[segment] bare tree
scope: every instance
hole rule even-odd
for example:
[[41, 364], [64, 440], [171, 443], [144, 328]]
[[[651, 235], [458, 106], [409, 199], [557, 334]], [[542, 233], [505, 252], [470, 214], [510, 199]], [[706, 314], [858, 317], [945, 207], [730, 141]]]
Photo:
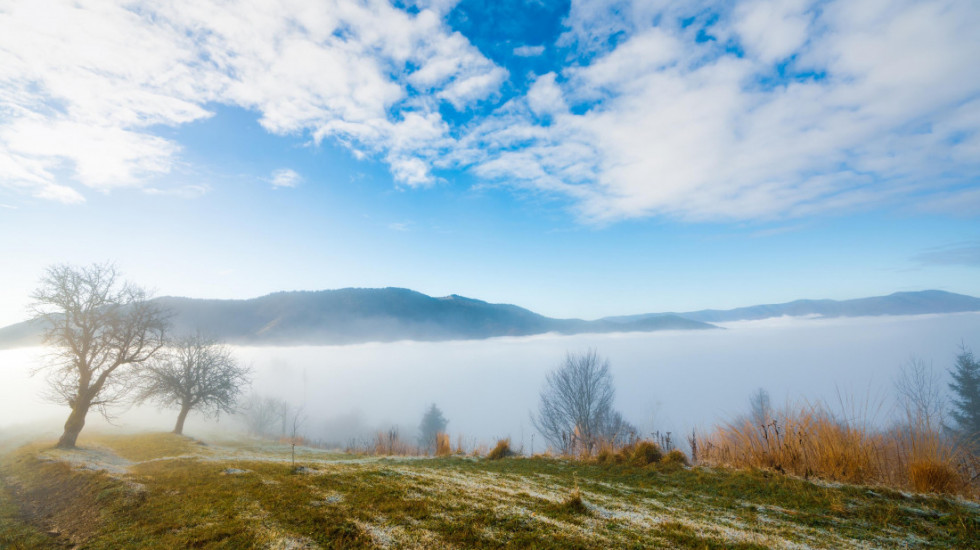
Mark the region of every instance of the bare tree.
[[567, 354], [563, 364], [547, 375], [545, 386], [541, 391], [538, 415], [530, 417], [536, 429], [555, 447], [566, 453], [571, 452], [580, 447], [587, 453], [591, 453], [604, 433], [604, 428], [610, 424], [614, 394], [608, 361], [600, 359], [594, 349], [580, 355]]
[[261, 436], [268, 436], [272, 435], [278, 420], [278, 413], [279, 401], [273, 398], [261, 396], [253, 393], [248, 397], [240, 408], [240, 412], [245, 422], [247, 428], [251, 434]]
[[304, 438], [300, 434], [300, 428], [307, 418], [305, 414], [303, 414], [303, 406], [301, 406], [296, 408], [293, 414], [291, 424], [291, 435], [289, 439], [289, 442], [291, 446], [292, 466], [295, 469], [295, 449], [296, 445], [305, 442]]
[[901, 411], [905, 414], [907, 421], [917, 424], [918, 428], [933, 430], [941, 428], [945, 422], [946, 398], [942, 382], [942, 373], [933, 368], [932, 363], [927, 363], [922, 359], [913, 355], [900, 369], [895, 381], [895, 387]]
[[136, 402], [152, 401], [163, 407], [179, 407], [179, 412], [174, 430], [174, 434], [182, 434], [186, 417], [194, 409], [208, 416], [217, 416], [222, 412], [233, 413], [239, 396], [243, 388], [249, 384], [250, 368], [239, 364], [232, 356], [230, 349], [214, 340], [199, 335], [182, 338], [169, 347], [155, 359], [147, 363], [140, 373], [140, 390]]
[[94, 264], [86, 267], [59, 265], [48, 268], [37, 290], [32, 294], [34, 319], [44, 323], [44, 343], [55, 348], [48, 364], [40, 368], [47, 369], [51, 400], [69, 405], [71, 411], [58, 444], [58, 448], [73, 448], [84, 425], [87, 413], [93, 406], [108, 418], [107, 406], [124, 400], [131, 386], [127, 383], [133, 367], [149, 360], [163, 347], [168, 318], [160, 308], [149, 301], [147, 292], [141, 288], [121, 281], [115, 268], [109, 264]]
[[750, 396], [750, 419], [755, 427], [767, 426], [773, 419], [773, 414], [770, 396], [767, 390], [763, 388], [759, 388]]

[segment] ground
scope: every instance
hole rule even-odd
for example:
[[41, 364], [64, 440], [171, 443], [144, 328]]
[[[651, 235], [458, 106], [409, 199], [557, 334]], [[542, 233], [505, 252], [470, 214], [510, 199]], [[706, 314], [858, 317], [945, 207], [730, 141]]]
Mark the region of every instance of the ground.
[[0, 463], [0, 548], [258, 548], [281, 549], [330, 548], [913, 548], [980, 548], [980, 508], [976, 503], [936, 496], [904, 494], [884, 489], [819, 483], [762, 471], [733, 471], [707, 468], [602, 466], [551, 458], [512, 458], [494, 461], [465, 457], [432, 459], [363, 457], [298, 447], [295, 468], [288, 447], [254, 440], [204, 442], [169, 434], [82, 437], [79, 451], [57, 451], [48, 443], [35, 443], [7, 453]]

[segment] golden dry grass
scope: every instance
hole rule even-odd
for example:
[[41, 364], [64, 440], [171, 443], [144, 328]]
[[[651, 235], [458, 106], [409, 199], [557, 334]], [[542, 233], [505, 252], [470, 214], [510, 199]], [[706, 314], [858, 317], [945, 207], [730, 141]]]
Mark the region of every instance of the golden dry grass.
[[510, 447], [510, 438], [498, 440], [496, 445], [486, 456], [487, 459], [492, 460], [497, 460], [511, 456], [514, 454]]
[[700, 463], [745, 468], [764, 468], [795, 475], [856, 484], [875, 484], [925, 492], [956, 493], [966, 496], [976, 496], [976, 491], [957, 467], [960, 462], [952, 441], [923, 423], [910, 423], [886, 431], [873, 429], [868, 422], [839, 419], [821, 406], [808, 405], [786, 410], [767, 425], [755, 426], [749, 421], [734, 422], [719, 427], [711, 434], [697, 440]]
[[449, 435], [441, 432], [436, 434], [436, 456], [441, 457], [452, 455], [452, 450]]

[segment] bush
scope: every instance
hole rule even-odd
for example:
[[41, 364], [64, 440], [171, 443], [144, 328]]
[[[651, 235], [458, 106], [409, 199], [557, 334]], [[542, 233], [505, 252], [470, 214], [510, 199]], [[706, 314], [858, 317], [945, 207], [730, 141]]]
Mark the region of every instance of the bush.
[[604, 445], [600, 449], [596, 456], [596, 461], [600, 464], [612, 464], [617, 462], [617, 456], [613, 449], [609, 446]]
[[667, 465], [686, 466], [688, 465], [688, 460], [685, 454], [678, 449], [673, 449], [660, 459], [661, 464]]
[[658, 462], [662, 459], [663, 454], [659, 446], [655, 442], [643, 440], [633, 445], [629, 455], [629, 464], [636, 466], [644, 466]]
[[510, 447], [510, 438], [498, 440], [496, 445], [487, 456], [487, 459], [492, 460], [496, 460], [512, 456], [515, 454]]

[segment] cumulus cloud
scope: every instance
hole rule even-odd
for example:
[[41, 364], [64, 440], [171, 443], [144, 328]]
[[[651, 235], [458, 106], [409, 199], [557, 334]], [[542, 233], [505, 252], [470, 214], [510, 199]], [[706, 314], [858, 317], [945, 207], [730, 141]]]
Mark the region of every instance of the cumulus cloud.
[[274, 188], [293, 188], [300, 184], [303, 179], [301, 175], [291, 169], [280, 169], [273, 171], [269, 180], [271, 184]]
[[[103, 191], [122, 186], [147, 186], [154, 178], [170, 172], [181, 151], [177, 143], [154, 132], [154, 126], [176, 126], [211, 116], [208, 104], [230, 104], [259, 112], [263, 128], [277, 134], [309, 133], [315, 140], [335, 139], [362, 154], [386, 155], [398, 164], [393, 171], [397, 181], [413, 186], [433, 181], [426, 159], [445, 143], [446, 126], [438, 122], [441, 100], [460, 110], [492, 93], [506, 77], [506, 72], [481, 55], [465, 38], [449, 29], [440, 18], [453, 2], [425, 2], [415, 15], [394, 7], [385, 0], [306, 2], [287, 0], [231, 1], [179, 0], [172, 2], [81, 0], [34, 0], [4, 4], [0, 9], [0, 169], [0, 184], [40, 197], [70, 202], [85, 200], [76, 185]], [[425, 119], [429, 127], [421, 132], [412, 117]]]
[[[979, 168], [980, 121], [976, 104], [980, 83], [974, 60], [980, 55], [980, 5], [968, 2], [878, 0], [745, 2], [734, 5], [719, 2], [607, 3], [590, 1], [574, 2], [561, 41], [583, 56], [560, 71], [561, 78], [536, 81], [520, 106], [510, 105], [479, 126], [479, 146], [496, 151], [476, 160], [476, 172], [506, 184], [560, 192], [575, 197], [582, 218], [598, 222], [662, 215], [687, 220], [767, 219], [930, 199], [940, 193], [946, 203], [972, 191]], [[555, 106], [544, 121], [538, 120], [545, 103]]]
[[[980, 53], [980, 4], [953, 0], [632, 1], [574, 0], [555, 48], [561, 61], [514, 96], [508, 74], [444, 21], [454, 1], [414, 2], [410, 12], [382, 0], [303, 2], [292, 0], [177, 0], [163, 4], [141, 0], [38, 0], [3, 4], [0, 15], [0, 184], [32, 196], [66, 202], [82, 202], [84, 188], [149, 187], [179, 161], [181, 146], [154, 129], [212, 117], [208, 105], [225, 104], [253, 110], [267, 132], [343, 143], [358, 159], [367, 156], [387, 162], [396, 185], [415, 188], [435, 184], [438, 169], [465, 169], [488, 182], [568, 198], [583, 220], [601, 223], [651, 215], [694, 221], [768, 219], [887, 204], [917, 204], [930, 212], [977, 202], [975, 175], [980, 171], [980, 74], [974, 69]], [[541, 55], [537, 46], [515, 48], [515, 55]]]

